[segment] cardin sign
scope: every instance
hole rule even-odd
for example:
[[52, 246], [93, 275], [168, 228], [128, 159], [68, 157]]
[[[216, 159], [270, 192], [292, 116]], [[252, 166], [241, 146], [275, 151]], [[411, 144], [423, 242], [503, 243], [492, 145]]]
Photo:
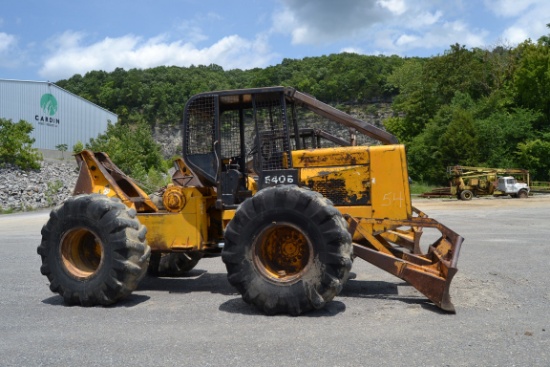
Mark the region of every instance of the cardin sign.
[[35, 114], [35, 120], [39, 125], [43, 125], [55, 127], [58, 127], [60, 123], [60, 119], [53, 116], [57, 113], [58, 107], [58, 103], [56, 99], [51, 93], [46, 93], [42, 95], [40, 102], [40, 107], [42, 111], [42, 114]]

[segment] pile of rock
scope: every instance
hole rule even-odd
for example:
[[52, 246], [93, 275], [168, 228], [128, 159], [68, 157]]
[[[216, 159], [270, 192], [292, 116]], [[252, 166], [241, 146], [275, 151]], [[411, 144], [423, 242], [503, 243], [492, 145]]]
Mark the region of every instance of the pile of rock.
[[176, 155], [181, 156], [182, 154], [182, 135], [181, 128], [178, 124], [177, 126], [157, 126], [153, 131], [153, 137], [156, 142], [161, 146], [161, 152], [165, 159], [170, 159]]
[[75, 162], [50, 162], [44, 161], [41, 165], [41, 169], [34, 171], [24, 171], [14, 167], [8, 167], [0, 168], [0, 211], [24, 211], [50, 207], [54, 206], [62, 202], [71, 195], [78, 176], [77, 166]]

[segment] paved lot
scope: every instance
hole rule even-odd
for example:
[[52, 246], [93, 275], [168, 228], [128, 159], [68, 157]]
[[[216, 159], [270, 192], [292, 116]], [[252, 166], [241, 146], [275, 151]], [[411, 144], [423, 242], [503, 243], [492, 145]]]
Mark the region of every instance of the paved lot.
[[227, 282], [224, 266], [220, 258], [202, 260], [189, 277], [173, 279], [146, 278], [130, 298], [113, 307], [65, 307], [60, 297], [50, 292], [47, 279], [39, 273], [40, 260], [36, 252], [42, 226], [48, 218], [46, 212], [0, 216], [0, 366], [378, 366], [550, 366], [550, 290], [548, 278], [550, 259], [550, 197], [536, 197], [525, 200], [499, 199], [479, 199], [468, 202], [436, 199], [415, 201], [415, 205], [465, 237], [457, 274], [450, 292], [457, 310], [456, 316], [442, 313], [406, 284], [357, 258], [353, 270], [358, 277], [349, 281], [341, 295], [322, 310], [299, 317], [279, 316], [267, 317], [245, 304]]

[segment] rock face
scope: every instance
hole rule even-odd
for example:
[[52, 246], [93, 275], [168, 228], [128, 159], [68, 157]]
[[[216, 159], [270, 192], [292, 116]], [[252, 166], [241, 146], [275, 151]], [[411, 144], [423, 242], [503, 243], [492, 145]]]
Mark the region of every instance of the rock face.
[[182, 133], [180, 124], [175, 126], [157, 126], [153, 131], [153, 137], [155, 141], [161, 145], [162, 153], [165, 159], [169, 159], [175, 156], [182, 156]]
[[78, 176], [76, 162], [51, 162], [43, 161], [40, 170], [32, 171], [24, 171], [17, 168], [9, 167], [0, 168], [0, 211], [24, 211], [50, 207], [54, 206], [62, 202], [71, 195]]

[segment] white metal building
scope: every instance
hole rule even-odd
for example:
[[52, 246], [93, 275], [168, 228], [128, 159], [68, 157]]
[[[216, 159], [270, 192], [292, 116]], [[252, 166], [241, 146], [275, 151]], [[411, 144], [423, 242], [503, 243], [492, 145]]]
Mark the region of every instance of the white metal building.
[[56, 150], [59, 145], [66, 144], [69, 151], [79, 141], [85, 144], [92, 138], [96, 138], [100, 134], [105, 132], [109, 121], [115, 125], [118, 119], [117, 115], [59, 87], [53, 83], [47, 82], [12, 80], [0, 79], [0, 118], [10, 119], [14, 122], [25, 120], [33, 125], [34, 129], [31, 135], [35, 140], [34, 147], [43, 150]]

